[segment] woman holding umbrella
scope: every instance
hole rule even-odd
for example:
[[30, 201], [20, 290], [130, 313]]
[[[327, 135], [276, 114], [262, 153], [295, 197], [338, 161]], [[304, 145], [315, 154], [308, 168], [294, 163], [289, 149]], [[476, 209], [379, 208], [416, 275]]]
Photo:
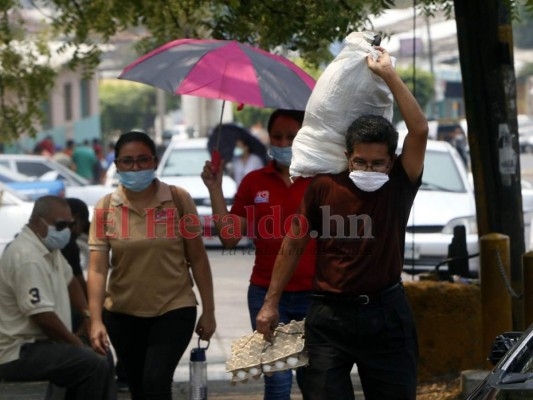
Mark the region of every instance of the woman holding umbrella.
[[[256, 316], [262, 306], [270, 281], [274, 262], [284, 236], [285, 220], [291, 217], [296, 212], [310, 179], [300, 178], [292, 182], [289, 175], [289, 167], [292, 155], [291, 148], [293, 140], [302, 125], [304, 112], [300, 111], [277, 109], [270, 117], [268, 124], [268, 131], [270, 142], [270, 152], [273, 159], [267, 166], [248, 173], [243, 179], [235, 196], [232, 208], [228, 213], [222, 190], [222, 173], [213, 173], [210, 161], [206, 162], [202, 174], [202, 178], [209, 191], [218, 234], [224, 246], [228, 248], [235, 247], [243, 235], [252, 238], [255, 246], [255, 259], [248, 291], [248, 304], [252, 328], [256, 330]], [[312, 240], [305, 250], [296, 273], [288, 284], [280, 302], [280, 322], [288, 323], [292, 320], [302, 320], [305, 316], [308, 308], [315, 262], [315, 244]], [[290, 399], [292, 380], [292, 371], [275, 372], [271, 377], [265, 376], [265, 400], [282, 399]], [[303, 367], [296, 372], [298, 382], [300, 382]], [[225, 232], [237, 232], [227, 236]]]

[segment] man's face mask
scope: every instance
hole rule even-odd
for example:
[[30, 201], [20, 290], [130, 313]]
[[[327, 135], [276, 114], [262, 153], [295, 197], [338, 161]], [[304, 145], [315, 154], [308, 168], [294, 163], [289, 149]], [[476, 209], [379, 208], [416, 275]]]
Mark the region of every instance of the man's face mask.
[[359, 189], [366, 192], [374, 192], [381, 188], [389, 179], [388, 173], [391, 163], [384, 160], [377, 160], [370, 163], [362, 159], [350, 160], [350, 165], [352, 170], [349, 175], [350, 178]]
[[389, 179], [388, 174], [382, 172], [364, 171], [356, 170], [351, 172], [350, 172], [349, 176], [355, 185], [357, 187], [361, 190], [367, 192], [373, 192], [381, 188]]
[[44, 218], [40, 217], [47, 226], [48, 229], [46, 237], [42, 238], [42, 241], [49, 251], [52, 251], [58, 249], [63, 249], [68, 243], [70, 241], [71, 233], [70, 227], [73, 227], [73, 222], [59, 221], [54, 225], [49, 225]]

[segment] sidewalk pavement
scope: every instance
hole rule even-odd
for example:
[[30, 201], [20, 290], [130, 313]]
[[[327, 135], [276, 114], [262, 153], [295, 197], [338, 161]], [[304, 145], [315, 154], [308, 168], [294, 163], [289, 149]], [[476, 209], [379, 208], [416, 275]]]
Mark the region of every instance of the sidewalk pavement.
[[[232, 385], [227, 381], [208, 381], [208, 399], [225, 400], [263, 400], [263, 382], [261, 378], [260, 380], [254, 380], [245, 384]], [[32, 383], [0, 383], [0, 399], [5, 400], [43, 400], [46, 392], [47, 383], [43, 382], [36, 382]], [[173, 389], [173, 400], [188, 400], [188, 382], [175, 382]], [[294, 382], [291, 400], [302, 400], [302, 397], [295, 382]], [[118, 400], [128, 400], [131, 398], [129, 393], [119, 393]], [[357, 400], [365, 400], [359, 386], [355, 391]]]

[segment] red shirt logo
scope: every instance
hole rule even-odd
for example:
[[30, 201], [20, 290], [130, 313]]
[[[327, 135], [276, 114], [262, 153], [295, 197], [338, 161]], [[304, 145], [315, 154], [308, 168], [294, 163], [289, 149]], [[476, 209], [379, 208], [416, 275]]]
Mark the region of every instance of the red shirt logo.
[[257, 192], [254, 201], [254, 203], [258, 204], [259, 203], [268, 203], [269, 201], [269, 191], [267, 190], [263, 190], [265, 191], [261, 191]]

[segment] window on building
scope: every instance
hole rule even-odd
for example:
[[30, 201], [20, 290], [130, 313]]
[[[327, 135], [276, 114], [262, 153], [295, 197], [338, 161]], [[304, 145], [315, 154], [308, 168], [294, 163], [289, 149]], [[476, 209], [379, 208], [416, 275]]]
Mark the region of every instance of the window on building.
[[48, 100], [41, 102], [41, 110], [43, 114], [43, 119], [42, 126], [44, 130], [52, 128], [52, 106], [51, 108], [52, 103]]
[[91, 111], [90, 106], [91, 102], [90, 89], [90, 81], [88, 80], [82, 80], [80, 83], [80, 97], [81, 111], [81, 115], [82, 117], [86, 117], [90, 116]]
[[68, 83], [64, 85], [64, 110], [65, 120], [70, 122], [73, 118], [72, 105], [72, 84]]

